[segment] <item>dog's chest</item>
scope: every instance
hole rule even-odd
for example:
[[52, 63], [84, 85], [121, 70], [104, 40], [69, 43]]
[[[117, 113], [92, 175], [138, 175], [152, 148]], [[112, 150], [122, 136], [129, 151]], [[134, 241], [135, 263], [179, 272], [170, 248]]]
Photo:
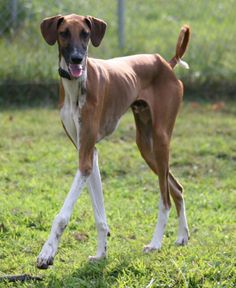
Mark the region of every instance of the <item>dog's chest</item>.
[[79, 148], [80, 141], [79, 140], [80, 125], [81, 123], [80, 115], [80, 111], [85, 102], [86, 97], [86, 93], [85, 89], [82, 84], [82, 83], [77, 80], [69, 81], [71, 80], [63, 79], [62, 81], [65, 92], [65, 98], [63, 107], [61, 109], [60, 114], [61, 120], [68, 135], [71, 139], [77, 148]]

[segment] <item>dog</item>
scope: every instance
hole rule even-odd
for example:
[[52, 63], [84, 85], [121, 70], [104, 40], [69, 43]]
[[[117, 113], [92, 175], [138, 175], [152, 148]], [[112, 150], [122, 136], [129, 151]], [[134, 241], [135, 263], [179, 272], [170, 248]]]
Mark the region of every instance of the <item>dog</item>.
[[105, 211], [101, 180], [98, 163], [98, 154], [95, 148], [95, 144], [114, 131], [122, 115], [131, 107], [134, 116], [136, 127], [136, 142], [142, 156], [150, 168], [159, 177], [160, 197], [158, 219], [151, 242], [143, 248], [145, 253], [162, 248], [161, 244], [171, 205], [170, 194], [173, 199], [178, 213], [178, 237], [176, 243], [181, 246], [187, 244], [189, 237], [189, 231], [186, 217], [182, 186], [175, 178], [169, 168], [169, 151], [171, 135], [183, 95], [183, 85], [176, 77], [173, 71], [174, 67], [179, 64], [187, 68], [187, 63], [182, 60], [190, 39], [190, 28], [186, 25], [182, 27], [177, 42], [175, 55], [169, 62], [165, 60], [158, 54], [146, 54], [129, 56], [107, 60], [88, 58], [88, 48], [90, 41], [95, 48], [100, 45], [105, 33], [107, 24], [102, 20], [91, 16], [81, 16], [74, 14], [64, 16], [60, 15], [44, 19], [41, 24], [41, 32], [44, 39], [50, 45], [54, 45], [57, 41], [59, 50], [60, 102], [60, 117], [66, 133], [78, 151], [79, 165], [70, 190], [59, 213], [54, 219], [49, 237], [43, 246], [37, 260], [37, 268], [46, 269], [53, 263], [61, 236], [69, 221], [74, 205], [86, 183], [91, 197], [98, 236], [97, 251], [95, 255], [88, 258], [92, 261], [104, 258], [107, 254], [107, 239], [109, 232]]

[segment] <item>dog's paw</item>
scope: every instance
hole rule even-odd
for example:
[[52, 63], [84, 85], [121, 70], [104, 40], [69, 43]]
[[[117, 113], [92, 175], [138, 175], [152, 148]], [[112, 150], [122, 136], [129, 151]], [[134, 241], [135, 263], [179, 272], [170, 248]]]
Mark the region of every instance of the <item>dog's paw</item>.
[[181, 246], [187, 245], [188, 241], [190, 238], [189, 232], [187, 228], [186, 228], [181, 232], [183, 233], [179, 233], [178, 238], [175, 243], [176, 245]]
[[151, 244], [146, 245], [143, 249], [143, 253], [149, 253], [154, 251], [162, 249], [161, 248], [161, 244], [155, 244], [157, 245]]
[[37, 259], [37, 268], [42, 269], [46, 269], [51, 265], [53, 265], [54, 257], [56, 252], [52, 245], [46, 243], [43, 247], [42, 250], [39, 255]]
[[42, 269], [49, 269], [47, 268], [51, 265], [53, 265], [53, 262], [54, 258], [52, 257], [46, 258], [46, 257], [44, 258], [40, 256], [37, 259], [37, 268]]
[[104, 254], [92, 256], [87, 257], [89, 258], [87, 259], [91, 262], [94, 262], [102, 260], [106, 258], [106, 254], [102, 253]]

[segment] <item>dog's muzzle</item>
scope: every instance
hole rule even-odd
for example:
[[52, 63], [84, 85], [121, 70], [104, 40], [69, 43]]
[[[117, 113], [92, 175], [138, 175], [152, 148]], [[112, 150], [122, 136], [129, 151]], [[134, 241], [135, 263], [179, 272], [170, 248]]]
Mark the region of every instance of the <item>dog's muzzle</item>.
[[73, 78], [80, 78], [82, 76], [83, 72], [83, 68], [82, 64], [72, 64], [70, 63], [68, 67], [69, 72]]
[[69, 64], [68, 67], [68, 71], [64, 70], [63, 68], [59, 67], [58, 72], [60, 76], [60, 77], [65, 78], [69, 80], [78, 79], [83, 75], [84, 69], [83, 65], [81, 64]]

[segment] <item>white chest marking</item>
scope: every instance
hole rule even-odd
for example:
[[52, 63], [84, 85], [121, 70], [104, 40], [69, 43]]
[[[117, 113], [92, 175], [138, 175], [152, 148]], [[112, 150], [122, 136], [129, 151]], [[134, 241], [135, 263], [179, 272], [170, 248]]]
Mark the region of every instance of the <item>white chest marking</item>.
[[79, 141], [80, 119], [80, 113], [78, 105], [78, 99], [75, 99], [78, 97], [79, 89], [78, 81], [74, 80], [72, 81], [64, 79], [62, 80], [65, 91], [65, 97], [64, 104], [60, 112], [60, 116], [64, 126], [67, 132], [77, 148], [78, 150], [79, 146]]
[[[63, 88], [64, 86], [65, 95], [64, 104], [60, 112], [60, 116], [64, 126], [67, 132], [74, 143], [79, 150], [80, 143], [79, 139], [80, 125], [80, 111], [85, 103], [86, 99], [86, 91], [85, 87], [86, 75], [86, 70], [81, 78], [73, 80], [68, 80], [62, 77]], [[64, 59], [62, 57], [60, 65], [63, 69], [68, 70], [67, 66]]]

